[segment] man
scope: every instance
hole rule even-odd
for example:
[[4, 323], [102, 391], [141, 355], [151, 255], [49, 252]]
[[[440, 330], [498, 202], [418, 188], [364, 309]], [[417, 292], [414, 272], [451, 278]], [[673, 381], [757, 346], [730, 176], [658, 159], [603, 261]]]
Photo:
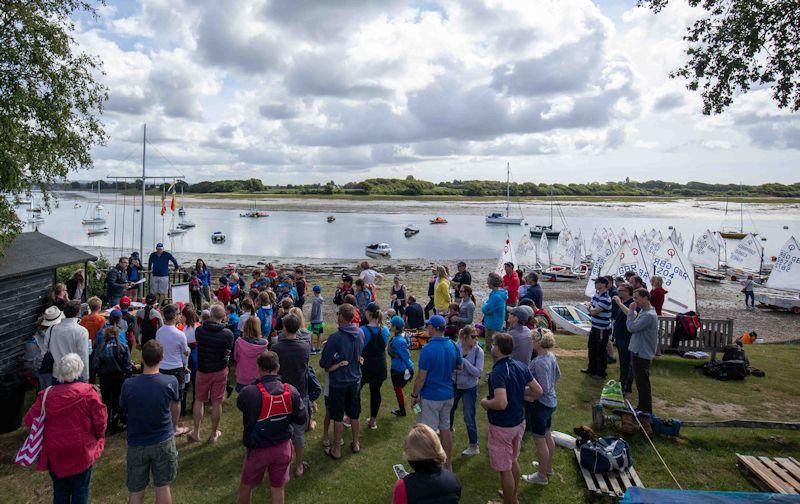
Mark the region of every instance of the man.
[[500, 473], [503, 502], [509, 504], [517, 504], [517, 493], [521, 472], [518, 461], [525, 425], [524, 401], [532, 402], [541, 397], [543, 392], [541, 387], [534, 379], [527, 367], [510, 357], [514, 349], [514, 339], [507, 332], [494, 335], [491, 351], [493, 357], [496, 361], [488, 378], [489, 395], [481, 400], [481, 407], [487, 411], [489, 424], [488, 439], [488, 447], [491, 468]]
[[[177, 379], [179, 387], [179, 398], [182, 399], [185, 387], [186, 377], [189, 373], [188, 366], [188, 357], [190, 352], [184, 332], [176, 327], [180, 308], [175, 304], [170, 304], [163, 308], [164, 325], [158, 329], [155, 339], [160, 343], [163, 349], [163, 359], [159, 367], [160, 372], [166, 375], [173, 376]], [[179, 426], [179, 411], [175, 411], [173, 419], [175, 427], [175, 436], [184, 435], [189, 429]]]
[[417, 417], [417, 421], [430, 427], [435, 431], [439, 431], [443, 449], [446, 455], [446, 468], [451, 469], [452, 434], [450, 427], [450, 412], [453, 407], [455, 396], [452, 377], [454, 371], [462, 368], [462, 355], [453, 342], [444, 336], [446, 324], [445, 318], [434, 314], [428, 322], [428, 333], [430, 340], [423, 348], [420, 354], [418, 366], [418, 373], [411, 393], [412, 407], [420, 403], [420, 410]]
[[591, 301], [589, 308], [592, 326], [588, 338], [588, 367], [580, 371], [596, 378], [606, 378], [607, 354], [606, 348], [611, 334], [611, 299], [608, 293], [608, 281], [606, 277], [597, 277], [594, 282], [596, 292]]
[[53, 362], [58, 363], [66, 355], [70, 353], [77, 353], [84, 362], [84, 367], [81, 373], [81, 379], [88, 382], [90, 373], [89, 357], [90, 347], [89, 333], [87, 329], [79, 324], [79, 316], [82, 302], [75, 300], [67, 302], [63, 311], [64, 319], [52, 328], [50, 332], [48, 348], [53, 358]]
[[642, 278], [643, 277], [637, 276], [639, 275], [635, 275], [630, 278], [629, 282], [634, 289], [634, 292], [639, 289], [647, 289], [647, 287]]
[[409, 295], [408, 300], [408, 305], [405, 307], [403, 315], [406, 327], [411, 330], [415, 330], [424, 327], [424, 321], [425, 321], [423, 309], [416, 299], [413, 295]]
[[613, 323], [613, 332], [616, 346], [618, 350], [620, 367], [620, 375], [619, 380], [624, 394], [629, 394], [632, 389], [633, 376], [631, 366], [631, 355], [629, 349], [631, 334], [627, 328], [627, 312], [621, 309], [623, 306], [627, 308], [634, 302], [632, 298], [633, 290], [631, 286], [627, 284], [622, 284], [618, 289], [618, 295], [612, 298], [617, 308]]
[[627, 329], [632, 333], [629, 348], [632, 358], [633, 373], [638, 393], [639, 400], [637, 410], [652, 413], [652, 400], [650, 378], [649, 380], [651, 363], [656, 354], [658, 343], [658, 317], [655, 310], [650, 301], [650, 294], [645, 288], [634, 290], [633, 299], [639, 310], [638, 314], [636, 310], [620, 307], [621, 310], [627, 310]]
[[515, 271], [514, 264], [510, 262], [506, 262], [504, 265], [504, 271], [505, 273], [502, 279], [502, 286], [508, 293], [508, 297], [506, 304], [511, 307], [516, 306], [518, 299], [520, 283], [519, 277]]
[[360, 329], [352, 322], [355, 314], [355, 307], [347, 302], [340, 305], [337, 311], [338, 331], [330, 335], [322, 350], [319, 364], [323, 370], [329, 370], [329, 393], [328, 397], [330, 418], [334, 423], [334, 442], [324, 453], [335, 460], [341, 459], [341, 446], [344, 427], [343, 421], [345, 412], [350, 419], [352, 430], [351, 452], [356, 453], [360, 451], [359, 435], [360, 431], [359, 417], [361, 412], [360, 393], [361, 365], [360, 360], [364, 345], [363, 335]]
[[163, 348], [157, 340], [151, 340], [142, 347], [142, 374], [126, 380], [123, 384], [120, 399], [120, 408], [127, 413], [127, 432], [126, 483], [129, 494], [128, 504], [141, 504], [144, 500], [144, 492], [148, 485], [151, 472], [156, 495], [156, 502], [160, 504], [171, 504], [172, 500], [170, 485], [176, 478], [178, 458], [174, 435], [177, 425], [173, 423], [180, 409], [179, 385], [175, 377], [159, 373], [159, 366], [163, 357]]
[[[310, 354], [310, 347], [307, 342], [298, 340], [297, 334], [301, 327], [299, 319], [293, 315], [287, 315], [283, 317], [283, 325], [284, 336], [271, 348], [277, 355], [281, 364], [281, 378], [283, 382], [292, 385], [299, 393], [301, 398], [307, 409], [310, 409], [308, 394], [308, 366]], [[309, 466], [308, 462], [303, 461], [303, 455], [305, 443], [306, 422], [298, 424], [292, 423], [292, 444], [294, 448], [296, 464], [295, 476], [302, 476]]]
[[462, 261], [457, 264], [457, 272], [454, 276], [451, 283], [456, 297], [457, 299], [459, 296], [460, 289], [462, 285], [471, 285], [472, 280], [471, 275], [467, 270], [466, 262]]
[[168, 294], [169, 290], [169, 264], [171, 262], [176, 270], [180, 268], [176, 259], [168, 252], [164, 251], [164, 247], [162, 243], [157, 243], [155, 252], [151, 253], [148, 260], [148, 268], [151, 272], [150, 287], [150, 292], [156, 294], [159, 305]]
[[[249, 385], [240, 392], [237, 401], [237, 408], [242, 411], [243, 429], [242, 439], [246, 452], [241, 476], [237, 503], [242, 504], [250, 504], [253, 488], [262, 484], [265, 474], [269, 476], [271, 500], [272, 504], [282, 504], [284, 500], [284, 485], [288, 483], [292, 454], [290, 439], [292, 435], [292, 425], [306, 424], [308, 412], [297, 389], [292, 385], [282, 383], [278, 373], [281, 369], [279, 358], [275, 352], [265, 351], [258, 357], [259, 381], [256, 385]], [[267, 411], [263, 412], [265, 403]]]
[[616, 320], [618, 310], [618, 306], [612, 301], [618, 294], [618, 290], [615, 284], [613, 276], [607, 275], [606, 278], [608, 282], [608, 292], [609, 296], [612, 300], [611, 309], [612, 332], [606, 347], [606, 362], [609, 364], [613, 364], [617, 362], [617, 360], [614, 356], [615, 334], [613, 321]]
[[118, 304], [120, 299], [125, 293], [125, 291], [131, 288], [131, 284], [128, 280], [127, 276], [128, 262], [128, 258], [124, 257], [120, 257], [117, 265], [109, 270], [106, 277], [107, 293], [107, 299], [109, 307], [113, 307]]
[[527, 288], [522, 298], [531, 299], [536, 309], [543, 309], [543, 291], [541, 286], [539, 283], [539, 276], [534, 272], [530, 272], [525, 277]]
[[527, 367], [531, 361], [533, 350], [533, 344], [531, 330], [526, 326], [532, 313], [532, 309], [527, 306], [517, 306], [511, 310], [508, 323], [509, 328], [507, 332], [511, 335], [514, 343], [514, 350], [511, 357], [520, 362]]
[[188, 437], [190, 441], [200, 442], [200, 426], [204, 413], [204, 402], [211, 401], [212, 406], [211, 420], [212, 424], [212, 433], [209, 439], [211, 443], [216, 443], [222, 433], [219, 429], [223, 403], [225, 399], [228, 382], [228, 365], [229, 357], [233, 349], [234, 339], [232, 332], [225, 326], [226, 311], [220, 304], [216, 304], [211, 307], [209, 320], [196, 329], [195, 336], [198, 351], [197, 364], [197, 370], [195, 382], [196, 390], [193, 410], [194, 430]]

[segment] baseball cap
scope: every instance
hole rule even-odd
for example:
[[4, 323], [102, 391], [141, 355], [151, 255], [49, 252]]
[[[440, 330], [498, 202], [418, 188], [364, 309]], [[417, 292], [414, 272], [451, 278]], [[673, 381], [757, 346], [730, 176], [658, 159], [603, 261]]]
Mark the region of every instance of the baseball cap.
[[396, 315], [391, 318], [390, 323], [391, 327], [403, 328], [405, 324], [405, 323], [402, 317]]
[[314, 285], [312, 289], [313, 292], [316, 293], [320, 293], [321, 291], [321, 286], [319, 285]]
[[119, 307], [122, 309], [126, 309], [130, 307], [131, 301], [130, 297], [126, 296], [124, 296], [120, 299], [119, 303]]
[[122, 311], [118, 309], [115, 309], [110, 312], [110, 318], [115, 319], [120, 319], [122, 316]]
[[156, 244], [156, 249], [163, 249], [164, 247], [163, 243], [160, 243], [160, 242]]
[[527, 323], [530, 317], [530, 313], [528, 311], [527, 307], [523, 306], [517, 306], [511, 310], [510, 314], [516, 317], [519, 321], [523, 325]]
[[608, 286], [608, 279], [605, 277], [598, 277], [594, 279], [594, 283], [600, 283], [606, 286]]
[[437, 315], [433, 315], [430, 319], [426, 321], [426, 324], [431, 326], [437, 329], [442, 329], [446, 326], [446, 321], [443, 316]]

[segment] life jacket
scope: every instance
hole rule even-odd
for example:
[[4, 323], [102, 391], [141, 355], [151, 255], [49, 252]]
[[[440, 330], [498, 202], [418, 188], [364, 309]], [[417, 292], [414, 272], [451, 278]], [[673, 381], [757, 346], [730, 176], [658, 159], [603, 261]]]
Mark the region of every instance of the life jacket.
[[676, 315], [676, 320], [675, 329], [672, 338], [671, 345], [674, 349], [681, 341], [695, 340], [701, 327], [701, 323], [697, 315], [693, 310], [685, 313]]
[[260, 381], [257, 386], [261, 394], [262, 399], [261, 410], [258, 418], [250, 434], [252, 446], [265, 447], [270, 445], [269, 441], [279, 434], [287, 432], [290, 427], [293, 410], [290, 387], [289, 384], [283, 384], [283, 391], [281, 394], [273, 395], [269, 393]]
[[431, 474], [416, 472], [411, 473], [403, 478], [406, 490], [407, 498], [407, 502], [421, 504], [440, 504], [457, 503], [460, 501], [461, 491], [460, 483], [453, 473], [449, 471], [442, 470]]
[[556, 326], [549, 314], [546, 310], [542, 309], [536, 309], [534, 312], [534, 318], [536, 319], [538, 327], [542, 327], [542, 323], [546, 323], [546, 328], [552, 331], [556, 331]]
[[150, 317], [153, 307], [149, 305], [144, 308], [144, 315], [141, 324], [141, 343], [142, 348], [146, 342], [150, 340], [155, 339], [158, 326], [156, 322]]

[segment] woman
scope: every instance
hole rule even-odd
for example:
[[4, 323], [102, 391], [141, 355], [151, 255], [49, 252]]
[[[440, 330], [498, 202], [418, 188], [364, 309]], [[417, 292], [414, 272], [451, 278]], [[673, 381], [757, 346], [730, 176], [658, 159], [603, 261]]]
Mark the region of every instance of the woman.
[[244, 325], [242, 336], [236, 340], [234, 347], [234, 359], [236, 363], [236, 391], [239, 392], [246, 386], [251, 384], [260, 377], [257, 362], [258, 357], [263, 351], [267, 349], [267, 341], [262, 337], [260, 320], [256, 317], [249, 317]]
[[508, 294], [506, 290], [500, 288], [502, 285], [502, 279], [497, 273], [493, 272], [487, 276], [487, 285], [490, 291], [486, 301], [482, 304], [483, 323], [485, 330], [485, 344], [484, 348], [491, 348], [492, 340], [493, 335], [502, 330], [505, 323], [506, 305]]
[[473, 324], [476, 302], [472, 289], [470, 285], [462, 285], [460, 288], [459, 293], [461, 300], [459, 307], [459, 313], [455, 320], [459, 325], [460, 328]]
[[106, 408], [94, 387], [87, 383], [77, 381], [83, 371], [84, 364], [80, 356], [74, 353], [69, 353], [56, 362], [54, 368], [54, 385], [40, 392], [35, 402], [24, 418], [25, 424], [30, 428], [34, 420], [40, 416], [44, 405], [45, 412], [43, 444], [37, 464], [38, 470], [48, 470], [53, 483], [53, 503], [87, 504], [90, 500], [89, 493], [93, 466], [103, 451], [107, 417]]
[[445, 504], [459, 502], [461, 494], [461, 486], [456, 476], [450, 471], [443, 468], [446, 456], [438, 436], [431, 428], [423, 424], [416, 424], [407, 435], [404, 445], [404, 455], [412, 468], [413, 472], [406, 475], [395, 483], [392, 504], [405, 504], [421, 502], [435, 502]]
[[391, 308], [395, 310], [395, 314], [401, 317], [404, 316], [407, 297], [407, 293], [405, 285], [401, 283], [402, 281], [401, 277], [395, 276], [393, 280], [393, 283], [390, 294], [391, 300]]
[[368, 324], [361, 328], [364, 339], [364, 345], [362, 353], [362, 379], [361, 386], [368, 385], [370, 393], [370, 415], [367, 421], [367, 426], [373, 430], [377, 429], [377, 423], [376, 419], [381, 403], [381, 387], [387, 376], [386, 352], [389, 339], [389, 330], [383, 326], [383, 314], [379, 305], [373, 302], [368, 305], [365, 311]]
[[444, 266], [438, 266], [436, 269], [436, 274], [437, 278], [434, 293], [434, 305], [437, 313], [442, 314], [447, 312], [450, 304], [450, 285], [449, 276]]
[[300, 328], [297, 333], [297, 340], [305, 342], [311, 347], [311, 339], [312, 335], [306, 326], [306, 322], [303, 313], [302, 308], [298, 307], [292, 307], [288, 313], [297, 317], [300, 323]]
[[360, 264], [361, 271], [359, 276], [372, 291], [376, 285], [380, 285], [383, 279], [383, 275], [379, 273], [373, 269], [368, 261], [362, 261]]
[[435, 265], [431, 264], [431, 276], [428, 283], [428, 293], [429, 301], [424, 308], [424, 316], [426, 320], [430, 318], [432, 312], [435, 308], [434, 302], [435, 290], [437, 283], [437, 269]]
[[396, 315], [391, 318], [390, 322], [391, 330], [393, 335], [389, 344], [388, 353], [391, 359], [391, 366], [390, 373], [393, 387], [398, 404], [398, 409], [391, 411], [391, 414], [398, 417], [406, 417], [404, 389], [405, 385], [414, 377], [414, 365], [410, 355], [410, 339], [404, 331], [405, 323], [402, 317]]
[[537, 473], [523, 475], [523, 479], [530, 483], [544, 485], [548, 484], [548, 477], [553, 475], [552, 460], [555, 450], [555, 446], [551, 433], [552, 416], [557, 406], [555, 386], [560, 376], [560, 370], [555, 356], [551, 350], [556, 344], [552, 332], [546, 329], [539, 329], [533, 333], [533, 346], [537, 356], [529, 363], [529, 370], [542, 389], [542, 396], [532, 403], [525, 401], [526, 419], [526, 430], [532, 433], [538, 461], [533, 464], [539, 469]]
[[665, 301], [665, 296], [668, 292], [663, 287], [663, 278], [659, 276], [652, 276], [651, 281], [653, 288], [650, 292], [650, 299], [651, 303], [655, 309], [658, 316], [662, 316], [662, 308]]
[[65, 282], [69, 300], [77, 300], [83, 302], [86, 300], [84, 288], [85, 288], [85, 275], [83, 270], [81, 269], [75, 271], [71, 278]]
[[63, 311], [66, 304], [69, 300], [67, 289], [65, 283], [56, 283], [53, 288], [50, 294], [49, 300], [50, 302], [50, 306], [56, 306], [59, 310]]
[[[142, 273], [143, 267], [140, 260], [139, 253], [134, 251], [130, 256], [128, 266], [126, 271], [128, 282], [134, 283], [142, 279]], [[127, 295], [132, 298], [135, 299], [139, 298], [138, 292], [141, 284], [134, 286], [128, 290]]]
[[[451, 432], [453, 430], [455, 413], [457, 409], [459, 401], [463, 399], [463, 419], [467, 430], [469, 445], [462, 453], [463, 456], [471, 457], [479, 454], [478, 438], [476, 418], [477, 390], [479, 381], [484, 365], [484, 351], [477, 343], [478, 332], [473, 325], [467, 325], [460, 330], [457, 346], [461, 353], [463, 368], [452, 373], [455, 386], [455, 394], [453, 406], [450, 413]], [[470, 286], [464, 285], [462, 289]]]
[[202, 295], [206, 302], [210, 302], [210, 292], [211, 274], [202, 258], [197, 258], [194, 273], [200, 282]]

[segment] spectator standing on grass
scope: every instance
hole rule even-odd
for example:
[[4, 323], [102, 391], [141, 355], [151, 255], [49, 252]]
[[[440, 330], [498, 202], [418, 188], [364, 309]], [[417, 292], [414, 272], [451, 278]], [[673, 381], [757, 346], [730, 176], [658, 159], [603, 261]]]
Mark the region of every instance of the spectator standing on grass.
[[435, 265], [431, 263], [431, 270], [432, 274], [429, 279], [427, 293], [429, 300], [424, 309], [424, 315], [425, 319], [430, 318], [431, 311], [435, 311], [435, 304], [434, 299], [435, 295], [435, 291], [438, 280], [437, 273], [437, 269]]
[[518, 299], [518, 295], [520, 284], [520, 280], [518, 275], [514, 268], [514, 264], [510, 262], [506, 262], [504, 265], [504, 275], [502, 278], [502, 287], [508, 292], [508, 298], [506, 301], [507, 305], [511, 307], [516, 306]]
[[[200, 283], [201, 291], [202, 295], [206, 302], [210, 302], [211, 273], [208, 268], [203, 259], [198, 258], [195, 265], [194, 271]], [[202, 307], [198, 306], [198, 310]]]
[[434, 293], [434, 305], [436, 314], [443, 315], [447, 312], [451, 301], [450, 294], [450, 282], [445, 267], [440, 265], [436, 269], [437, 278]]
[[93, 346], [95, 342], [97, 334], [106, 324], [106, 318], [100, 313], [102, 308], [102, 302], [99, 297], [92, 296], [88, 301], [89, 312], [81, 318], [79, 324], [87, 329], [89, 338]]
[[530, 363], [533, 351], [533, 346], [531, 330], [526, 326], [533, 312], [531, 308], [527, 306], [517, 306], [510, 311], [508, 323], [508, 334], [512, 336], [514, 343], [514, 350], [511, 357], [526, 366]]
[[88, 330], [79, 324], [78, 318], [82, 303], [73, 300], [66, 303], [63, 311], [64, 319], [50, 330], [48, 348], [53, 358], [54, 363], [59, 362], [66, 355], [72, 353], [77, 354], [83, 362], [80, 380], [89, 381], [90, 369], [89, 357], [91, 345]]
[[234, 347], [234, 359], [236, 363], [236, 391], [239, 392], [247, 386], [253, 383], [259, 377], [259, 370], [257, 364], [257, 359], [267, 347], [267, 340], [262, 337], [260, 326], [260, 320], [256, 317], [251, 317], [246, 320], [242, 333], [242, 336], [236, 339]]
[[367, 427], [373, 430], [377, 429], [377, 417], [381, 404], [381, 388], [388, 375], [386, 362], [387, 348], [389, 341], [389, 331], [383, 324], [383, 314], [379, 305], [373, 302], [368, 305], [366, 310], [367, 324], [361, 328], [364, 344], [361, 356], [363, 361], [361, 387], [368, 386], [370, 399], [370, 415], [367, 421]]
[[539, 276], [534, 272], [530, 272], [525, 277], [526, 288], [525, 292], [521, 297], [521, 299], [531, 299], [536, 309], [543, 309], [543, 291], [541, 286], [539, 283]]
[[591, 327], [588, 339], [588, 365], [586, 369], [580, 371], [593, 377], [601, 379], [606, 377], [607, 357], [606, 347], [611, 335], [611, 299], [608, 293], [608, 279], [604, 277], [597, 277], [594, 282], [595, 293], [589, 306], [589, 313], [591, 317]]
[[458, 294], [460, 298], [459, 308], [459, 312], [454, 321], [457, 322], [459, 329], [474, 323], [474, 315], [476, 307], [476, 300], [472, 291], [471, 285], [467, 284], [462, 284], [458, 291]]
[[391, 288], [390, 295], [391, 307], [395, 312], [396, 315], [403, 316], [408, 296], [406, 286], [402, 282], [402, 278], [399, 276], [395, 276]]
[[150, 292], [145, 299], [145, 307], [139, 310], [136, 315], [139, 328], [140, 338], [139, 346], [142, 348], [146, 342], [155, 338], [158, 329], [163, 323], [163, 318], [157, 307], [157, 296]]
[[414, 374], [414, 365], [410, 355], [410, 340], [404, 330], [405, 323], [402, 317], [395, 315], [390, 321], [391, 330], [393, 335], [389, 343], [388, 353], [391, 358], [391, 364], [390, 373], [394, 390], [398, 404], [398, 409], [391, 411], [391, 414], [398, 417], [406, 417], [404, 389], [405, 385], [411, 380]]
[[157, 243], [155, 251], [150, 254], [148, 261], [148, 269], [151, 273], [150, 286], [150, 293], [156, 294], [159, 305], [168, 295], [169, 291], [169, 264], [172, 263], [176, 271], [180, 267], [177, 261], [171, 253], [165, 251], [162, 243]]
[[[163, 356], [159, 366], [160, 373], [175, 377], [178, 383], [179, 399], [183, 403], [183, 396], [189, 372], [188, 363], [190, 352], [185, 333], [176, 327], [179, 317], [178, 304], [169, 304], [163, 308], [164, 325], [158, 329], [155, 340], [159, 342], [163, 349]], [[179, 426], [179, 416], [180, 410], [173, 412], [173, 423], [175, 427], [175, 436], [184, 435], [189, 429]]]
[[[469, 446], [462, 452], [463, 456], [471, 457], [480, 454], [476, 418], [477, 394], [477, 388], [484, 364], [484, 351], [477, 343], [477, 330], [469, 324], [460, 330], [457, 346], [462, 358], [463, 368], [454, 370], [453, 378], [455, 389], [455, 394], [453, 406], [450, 412], [450, 431], [454, 431], [454, 418], [459, 402], [463, 400], [463, 418], [467, 431]], [[466, 285], [461, 289], [470, 287]]]
[[424, 323], [425, 319], [424, 314], [424, 310], [413, 295], [408, 296], [408, 304], [405, 308], [403, 315], [406, 323], [406, 327], [410, 330], [415, 330], [424, 327]]
[[659, 276], [652, 276], [651, 281], [653, 287], [650, 291], [650, 297], [651, 303], [658, 316], [662, 316], [662, 309], [665, 301], [665, 297], [668, 292], [663, 287], [663, 278]]
[[457, 265], [457, 271], [453, 278], [451, 282], [456, 298], [460, 297], [459, 296], [460, 288], [465, 285], [471, 285], [472, 281], [471, 273], [468, 272], [466, 263], [464, 261], [460, 261]]
[[133, 370], [128, 349], [124, 342], [125, 337], [117, 327], [112, 326], [105, 330], [102, 341], [98, 343], [92, 359], [93, 372], [98, 378], [101, 397], [107, 409], [107, 428], [110, 434], [115, 433], [119, 427], [120, 423], [125, 423], [120, 410], [120, 397], [123, 384], [126, 378], [130, 376]]
[[367, 321], [366, 314], [366, 308], [373, 300], [371, 291], [367, 287], [366, 283], [361, 277], [355, 281], [355, 292], [356, 308], [358, 309], [360, 317], [360, 325], [366, 325]]
[[503, 281], [501, 277], [496, 273], [493, 272], [488, 275], [487, 282], [490, 292], [487, 299], [482, 305], [483, 323], [485, 330], [485, 344], [484, 348], [489, 348], [491, 345], [492, 338], [495, 333], [502, 331], [505, 323], [506, 309], [506, 305], [508, 297], [508, 292], [501, 288]]
[[312, 347], [311, 352], [313, 356], [321, 351], [321, 341], [324, 330], [324, 320], [323, 316], [324, 300], [322, 293], [322, 289], [320, 285], [314, 285], [312, 289], [313, 295], [309, 329], [312, 334]]
[[434, 431], [429, 427], [423, 424], [417, 424], [411, 429], [404, 442], [404, 455], [413, 471], [397, 481], [394, 486], [392, 504], [436, 503], [453, 504], [460, 502], [461, 490], [460, 482], [453, 472], [445, 468], [447, 457], [439, 439]]
[[618, 295], [612, 299], [618, 308], [613, 323], [613, 330], [615, 341], [618, 351], [620, 367], [619, 381], [621, 385], [623, 393], [628, 394], [632, 392], [633, 375], [632, 371], [631, 356], [629, 349], [631, 338], [631, 334], [627, 327], [627, 310], [622, 310], [622, 307], [628, 308], [634, 303], [633, 296], [633, 290], [631, 286], [626, 283], [618, 287]]
[[623, 310], [627, 310], [627, 328], [631, 333], [631, 341], [629, 347], [632, 358], [632, 368], [638, 394], [638, 403], [637, 410], [652, 413], [652, 396], [650, 380], [650, 369], [652, 361], [656, 354], [658, 343], [658, 316], [650, 301], [649, 292], [645, 289], [639, 289], [634, 292], [633, 299], [639, 311], [620, 307]]

